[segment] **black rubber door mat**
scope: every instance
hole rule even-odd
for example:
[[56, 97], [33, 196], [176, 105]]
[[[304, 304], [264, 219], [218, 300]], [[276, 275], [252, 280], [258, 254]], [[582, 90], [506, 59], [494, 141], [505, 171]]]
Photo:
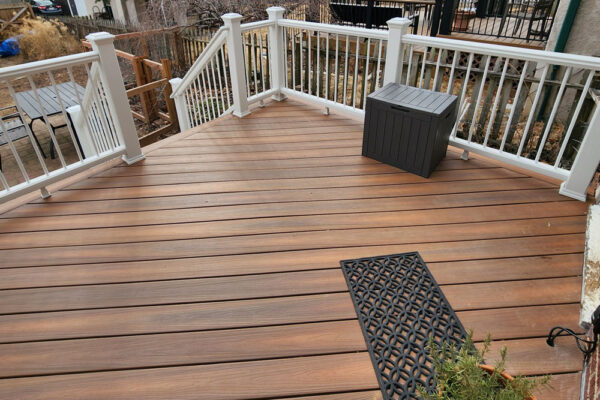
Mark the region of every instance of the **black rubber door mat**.
[[382, 392], [384, 400], [393, 399], [419, 399], [418, 389], [419, 385], [430, 391], [434, 388], [433, 370], [431, 361], [426, 348], [432, 336], [438, 345], [444, 342], [462, 345], [466, 332], [434, 278], [417, 252], [340, 261], [351, 294]]

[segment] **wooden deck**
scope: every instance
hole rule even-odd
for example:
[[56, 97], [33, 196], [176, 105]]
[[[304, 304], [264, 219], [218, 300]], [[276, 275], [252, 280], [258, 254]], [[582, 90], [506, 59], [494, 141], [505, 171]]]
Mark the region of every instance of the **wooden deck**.
[[558, 195], [555, 185], [480, 159], [461, 161], [453, 150], [428, 180], [361, 157], [361, 125], [338, 115], [323, 116], [319, 110], [289, 100], [258, 109], [242, 120], [227, 116], [200, 128], [163, 141], [140, 165], [114, 167], [57, 192], [47, 201], [36, 201], [0, 215], [0, 377], [0, 399], [291, 399], [356, 400], [378, 399], [377, 382], [338, 261], [342, 259], [419, 250], [466, 327], [474, 329], [478, 342], [489, 332], [509, 349], [509, 372], [530, 375], [552, 373], [554, 390], [540, 393], [540, 399], [578, 399], [582, 358], [571, 339], [558, 340], [555, 349], [546, 346], [544, 336], [552, 326], [562, 325], [577, 329], [586, 205]]

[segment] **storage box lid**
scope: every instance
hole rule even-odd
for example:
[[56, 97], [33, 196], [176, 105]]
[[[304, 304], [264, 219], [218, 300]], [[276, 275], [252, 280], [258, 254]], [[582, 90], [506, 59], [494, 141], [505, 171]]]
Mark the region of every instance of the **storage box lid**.
[[419, 88], [394, 83], [390, 83], [372, 93], [368, 97], [372, 99], [381, 101], [414, 111], [426, 113], [435, 117], [439, 117], [443, 115], [456, 100], [456, 96]]

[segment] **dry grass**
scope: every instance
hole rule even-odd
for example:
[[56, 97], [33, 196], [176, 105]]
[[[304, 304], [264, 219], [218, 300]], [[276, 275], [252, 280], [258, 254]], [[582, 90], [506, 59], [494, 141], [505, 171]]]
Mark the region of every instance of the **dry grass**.
[[17, 33], [22, 36], [19, 41], [21, 52], [25, 61], [31, 61], [42, 60], [66, 55], [81, 52], [81, 47], [79, 43], [64, 24], [55, 20], [46, 20], [38, 17], [34, 19], [28, 19], [24, 20], [23, 24], [19, 29]]

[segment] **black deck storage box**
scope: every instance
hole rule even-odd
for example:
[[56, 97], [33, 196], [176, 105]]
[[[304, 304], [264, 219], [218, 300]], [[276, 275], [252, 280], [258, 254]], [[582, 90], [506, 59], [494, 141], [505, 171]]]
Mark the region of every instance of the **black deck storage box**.
[[446, 154], [449, 136], [455, 122], [457, 97], [452, 95], [391, 83], [370, 94], [367, 99], [362, 152], [362, 155], [422, 176], [428, 177]]

